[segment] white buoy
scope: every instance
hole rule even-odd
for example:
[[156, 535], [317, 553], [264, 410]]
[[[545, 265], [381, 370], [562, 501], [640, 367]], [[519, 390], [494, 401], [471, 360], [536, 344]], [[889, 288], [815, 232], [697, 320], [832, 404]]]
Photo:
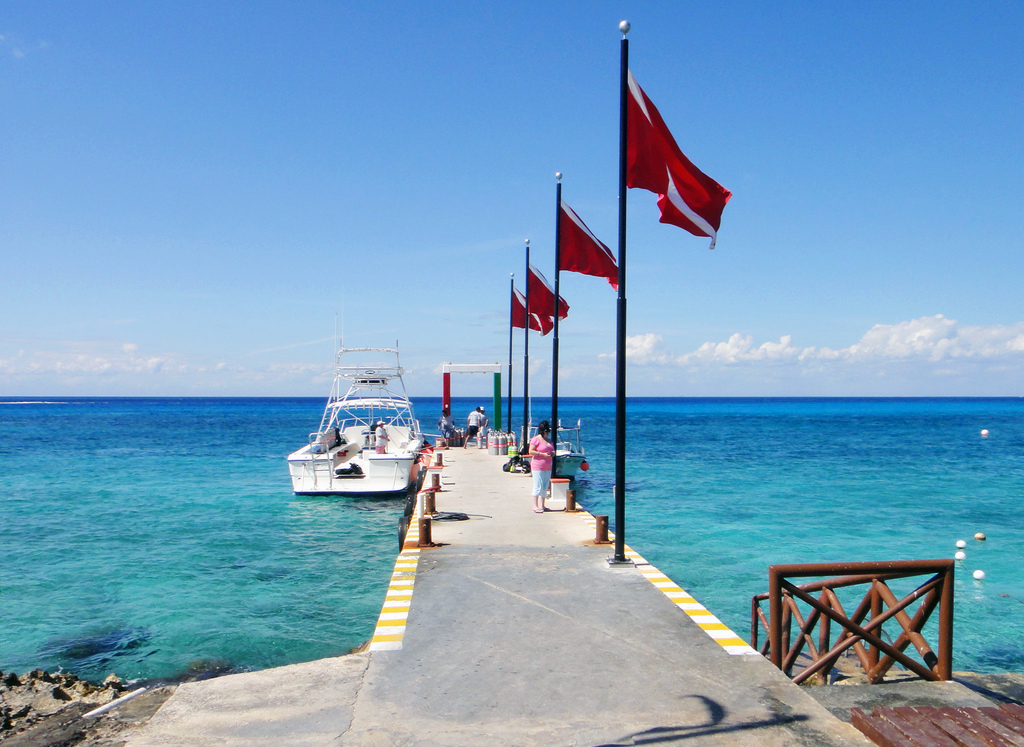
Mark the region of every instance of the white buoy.
[[966, 559], [966, 553], [962, 551], [959, 551], [955, 553], [954, 558], [959, 561], [962, 561]]
[[973, 578], [977, 580], [983, 580], [985, 577], [985, 571], [978, 569], [973, 572]]
[[962, 549], [966, 547], [966, 541], [962, 540], [958, 540], [956, 543], [956, 547]]
[[983, 438], [988, 437], [989, 433], [988, 429], [981, 429], [980, 434]]

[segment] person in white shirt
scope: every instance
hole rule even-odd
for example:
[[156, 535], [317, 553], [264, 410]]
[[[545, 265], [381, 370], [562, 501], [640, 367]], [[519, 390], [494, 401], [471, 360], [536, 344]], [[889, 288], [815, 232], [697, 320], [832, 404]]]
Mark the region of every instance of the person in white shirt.
[[474, 437], [479, 437], [479, 432], [482, 420], [481, 411], [479, 407], [469, 414], [467, 418], [467, 429], [463, 447], [467, 448], [470, 440]]
[[487, 428], [489, 420], [483, 407], [482, 406], [477, 408], [477, 412], [479, 413], [479, 420], [477, 438], [477, 442], [478, 448], [484, 448], [486, 445], [485, 441], [487, 433]]
[[383, 421], [378, 421], [375, 431], [375, 449], [377, 454], [387, 454], [387, 445], [389, 438]]

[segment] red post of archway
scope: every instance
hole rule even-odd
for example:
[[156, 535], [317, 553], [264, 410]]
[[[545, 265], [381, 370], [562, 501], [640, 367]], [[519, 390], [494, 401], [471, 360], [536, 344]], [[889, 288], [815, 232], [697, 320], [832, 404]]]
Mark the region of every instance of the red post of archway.
[[443, 409], [450, 409], [451, 403], [451, 374], [448, 370], [443, 373], [443, 401], [442, 405]]

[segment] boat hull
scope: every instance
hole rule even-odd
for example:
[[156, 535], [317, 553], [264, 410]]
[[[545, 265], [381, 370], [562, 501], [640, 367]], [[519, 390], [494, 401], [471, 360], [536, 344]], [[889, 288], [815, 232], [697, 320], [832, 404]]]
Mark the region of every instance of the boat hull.
[[418, 454], [411, 452], [381, 455], [365, 452], [339, 464], [331, 455], [311, 455], [307, 446], [288, 456], [288, 464], [294, 493], [301, 495], [403, 495], [417, 478], [419, 473]]
[[580, 467], [585, 460], [585, 455], [578, 453], [571, 453], [567, 454], [556, 454], [554, 460], [552, 476], [554, 477], [574, 479]]

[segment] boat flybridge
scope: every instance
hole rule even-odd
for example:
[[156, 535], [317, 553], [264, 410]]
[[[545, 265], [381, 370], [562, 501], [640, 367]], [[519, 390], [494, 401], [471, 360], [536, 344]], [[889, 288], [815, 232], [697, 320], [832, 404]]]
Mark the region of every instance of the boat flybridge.
[[[404, 386], [397, 348], [341, 348], [336, 355], [334, 382], [318, 430], [308, 435], [308, 443], [287, 457], [294, 493], [304, 495], [344, 494], [349, 495], [404, 493], [419, 474], [419, 460], [425, 441]], [[376, 434], [380, 425], [387, 437], [378, 450]]]

